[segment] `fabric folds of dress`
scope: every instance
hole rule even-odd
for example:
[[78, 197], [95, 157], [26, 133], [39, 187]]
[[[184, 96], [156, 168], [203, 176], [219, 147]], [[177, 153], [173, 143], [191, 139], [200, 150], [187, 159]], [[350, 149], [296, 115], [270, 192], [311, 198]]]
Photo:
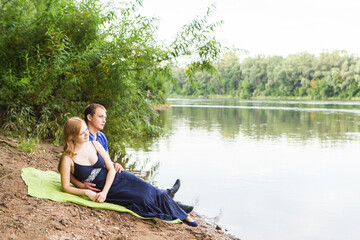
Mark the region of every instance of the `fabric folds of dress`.
[[[138, 177], [133, 174], [126, 171], [119, 173], [117, 172], [107, 196], [106, 202], [118, 204], [123, 206], [143, 217], [155, 217], [163, 220], [170, 221], [176, 219], [183, 220], [188, 216], [171, 197], [167, 194]], [[105, 183], [107, 172], [104, 161], [98, 153], [98, 161], [93, 165], [82, 165], [74, 163], [74, 176], [80, 181], [91, 180], [89, 181], [96, 184], [96, 188], [101, 189], [103, 188]]]

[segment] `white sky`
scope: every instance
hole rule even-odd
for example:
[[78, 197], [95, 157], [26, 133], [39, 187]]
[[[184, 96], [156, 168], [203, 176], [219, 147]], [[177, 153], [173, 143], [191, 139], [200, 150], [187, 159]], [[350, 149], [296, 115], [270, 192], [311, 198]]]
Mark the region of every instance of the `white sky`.
[[296, 54], [302, 52], [306, 52], [318, 55], [322, 51], [345, 50], [349, 53], [360, 54], [360, 0], [354, 0], [259, 0], [161, 0], [143, 0], [143, 14], [159, 18], [159, 38], [165, 40], [172, 39], [177, 31], [185, 24], [189, 22], [195, 17], [204, 15], [208, 6], [215, 2], [216, 9], [211, 20], [224, 20], [224, 24], [216, 31], [216, 35], [223, 43], [250, 51], [248, 56], [261, 55], [281, 55], [285, 57], [289, 54]]

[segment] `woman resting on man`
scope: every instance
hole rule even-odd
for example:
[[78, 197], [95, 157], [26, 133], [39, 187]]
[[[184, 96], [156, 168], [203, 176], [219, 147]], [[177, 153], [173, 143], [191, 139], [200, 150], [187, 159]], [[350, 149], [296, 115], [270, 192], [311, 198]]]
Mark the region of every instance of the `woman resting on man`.
[[[164, 220], [170, 221], [178, 218], [190, 226], [195, 227], [198, 225], [188, 214], [184, 212], [174, 200], [169, 195], [134, 175], [126, 171], [116, 172], [108, 154], [99, 142], [93, 141], [89, 141], [89, 134], [88, 129], [85, 123], [82, 119], [74, 117], [67, 120], [64, 126], [63, 132], [64, 138], [64, 152], [61, 157], [59, 164], [59, 169], [61, 176], [61, 182], [63, 191], [73, 194], [80, 195], [87, 195], [92, 201], [101, 202], [107, 202], [121, 205], [143, 217], [155, 217]], [[100, 192], [96, 192], [89, 189], [81, 189], [74, 187], [70, 184], [70, 176], [71, 172], [79, 181], [85, 181], [95, 183]]]

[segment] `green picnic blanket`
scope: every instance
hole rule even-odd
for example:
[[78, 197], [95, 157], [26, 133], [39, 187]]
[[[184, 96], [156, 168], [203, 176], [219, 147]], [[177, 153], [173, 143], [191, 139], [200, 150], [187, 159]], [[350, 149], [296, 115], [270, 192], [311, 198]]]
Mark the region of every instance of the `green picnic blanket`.
[[[23, 168], [22, 171], [21, 176], [24, 181], [28, 187], [28, 194], [33, 197], [49, 199], [54, 201], [61, 202], [71, 202], [88, 207], [95, 208], [113, 210], [121, 212], [127, 212], [137, 217], [144, 219], [148, 219], [150, 218], [145, 218], [124, 207], [120, 205], [109, 203], [100, 203], [91, 201], [87, 196], [80, 196], [67, 193], [62, 191], [60, 176], [61, 175], [53, 171], [44, 171], [33, 168]], [[169, 222], [178, 223], [182, 222], [178, 219]]]

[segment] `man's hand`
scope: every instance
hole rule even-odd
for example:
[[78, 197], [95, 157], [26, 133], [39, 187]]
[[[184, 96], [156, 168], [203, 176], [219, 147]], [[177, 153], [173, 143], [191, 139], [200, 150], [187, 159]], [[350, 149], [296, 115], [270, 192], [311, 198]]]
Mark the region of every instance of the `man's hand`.
[[115, 162], [114, 165], [115, 171], [120, 173], [124, 170], [122, 166], [118, 163]]
[[95, 192], [99, 192], [102, 190], [95, 188], [96, 184], [88, 182], [84, 182], [82, 186], [79, 188], [87, 189], [91, 190]]

